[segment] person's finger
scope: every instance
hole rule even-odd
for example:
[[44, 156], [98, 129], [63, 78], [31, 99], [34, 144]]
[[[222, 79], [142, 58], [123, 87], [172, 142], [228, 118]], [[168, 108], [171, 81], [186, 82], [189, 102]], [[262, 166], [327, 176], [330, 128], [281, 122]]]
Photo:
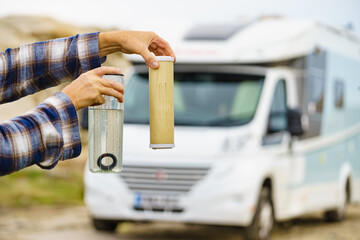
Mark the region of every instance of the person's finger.
[[155, 53], [156, 56], [170, 56], [174, 58], [174, 62], [176, 62], [176, 58], [174, 53], [170, 51], [163, 49], [157, 49]]
[[158, 68], [159, 65], [157, 60], [156, 59], [156, 58], [149, 50], [145, 49], [141, 54], [145, 61], [146, 65], [151, 67], [155, 69]]
[[176, 58], [174, 52], [171, 47], [169, 43], [167, 41], [163, 40], [159, 45], [159, 48], [163, 50], [165, 54], [165, 55], [174, 57], [174, 59]]
[[121, 93], [124, 94], [124, 86], [121, 84], [112, 80], [104, 78], [100, 78], [100, 81], [103, 86], [112, 88]]
[[167, 48], [164, 48], [163, 53], [164, 56], [170, 56], [174, 58], [174, 63], [176, 62], [176, 58], [175, 54], [169, 45]]
[[96, 100], [95, 98], [95, 103], [91, 104], [91, 106], [95, 106], [104, 104], [105, 103], [105, 99], [102, 95], [98, 95], [100, 96], [97, 96]]
[[92, 70], [95, 74], [96, 75], [100, 77], [101, 77], [106, 74], [120, 74], [121, 72], [122, 71], [118, 68], [114, 67], [102, 66], [103, 67], [99, 67]]
[[155, 52], [154, 50], [155, 55], [158, 56], [166, 56], [166, 52], [162, 49], [158, 48]]
[[165, 52], [165, 54], [164, 55], [173, 57], [174, 59], [174, 64], [176, 62], [176, 58], [175, 53], [171, 50], [173, 49], [168, 50], [170, 49], [166, 49]]
[[155, 54], [157, 56], [170, 56], [174, 58], [174, 62], [176, 62], [176, 59], [175, 54], [166, 50], [160, 49], [158, 49]]
[[170, 46], [170, 44], [162, 38], [159, 37], [149, 45], [149, 50], [155, 53], [155, 55], [160, 56], [170, 56], [174, 58], [174, 62], [176, 62], [176, 57], [174, 52]]
[[110, 96], [117, 98], [119, 102], [123, 102], [123, 94], [118, 91], [115, 90], [115, 89], [107, 87], [104, 87], [100, 88], [101, 95], [102, 94]]

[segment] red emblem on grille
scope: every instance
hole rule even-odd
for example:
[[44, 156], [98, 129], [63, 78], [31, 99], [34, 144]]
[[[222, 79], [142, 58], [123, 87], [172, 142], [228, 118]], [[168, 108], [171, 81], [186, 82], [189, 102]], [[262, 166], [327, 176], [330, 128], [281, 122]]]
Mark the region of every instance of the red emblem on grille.
[[167, 178], [167, 177], [166, 173], [162, 170], [160, 169], [161, 170], [157, 170], [157, 172], [155, 174], [155, 179], [159, 181], [161, 181]]

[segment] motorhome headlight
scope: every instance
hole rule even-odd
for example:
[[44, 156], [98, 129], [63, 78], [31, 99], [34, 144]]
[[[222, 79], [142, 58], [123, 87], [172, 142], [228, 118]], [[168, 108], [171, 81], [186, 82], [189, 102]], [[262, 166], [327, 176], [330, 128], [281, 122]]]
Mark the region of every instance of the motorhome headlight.
[[230, 138], [226, 138], [223, 143], [222, 146], [222, 151], [225, 152], [239, 151], [243, 149], [244, 145], [248, 142], [249, 138], [249, 136], [247, 135], [243, 136], [241, 136]]

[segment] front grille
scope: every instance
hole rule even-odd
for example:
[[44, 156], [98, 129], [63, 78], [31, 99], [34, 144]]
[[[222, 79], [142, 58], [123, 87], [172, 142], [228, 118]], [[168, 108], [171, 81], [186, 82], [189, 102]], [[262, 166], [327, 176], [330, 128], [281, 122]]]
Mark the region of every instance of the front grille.
[[154, 193], [172, 195], [181, 195], [186, 193], [199, 181], [205, 176], [209, 169], [208, 167], [174, 167], [152, 166], [125, 165], [120, 175], [127, 185], [129, 189], [135, 192], [148, 193]]

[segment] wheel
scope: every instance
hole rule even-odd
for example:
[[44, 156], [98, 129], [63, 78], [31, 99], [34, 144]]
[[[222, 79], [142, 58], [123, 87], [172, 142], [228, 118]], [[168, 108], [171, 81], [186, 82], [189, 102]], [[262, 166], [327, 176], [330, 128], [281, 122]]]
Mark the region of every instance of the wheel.
[[93, 225], [96, 230], [100, 231], [111, 232], [115, 231], [116, 227], [117, 227], [118, 221], [114, 220], [110, 220], [96, 219], [92, 219]]
[[348, 180], [344, 194], [342, 197], [340, 206], [338, 206], [338, 208], [327, 211], [324, 213], [324, 217], [327, 222], [339, 222], [344, 220], [346, 215], [346, 211], [350, 201], [350, 185]]
[[271, 196], [269, 187], [263, 187], [260, 193], [259, 199], [256, 211], [251, 225], [245, 228], [245, 239], [250, 240], [265, 240], [269, 239], [274, 223], [274, 213], [273, 206], [271, 200]]

